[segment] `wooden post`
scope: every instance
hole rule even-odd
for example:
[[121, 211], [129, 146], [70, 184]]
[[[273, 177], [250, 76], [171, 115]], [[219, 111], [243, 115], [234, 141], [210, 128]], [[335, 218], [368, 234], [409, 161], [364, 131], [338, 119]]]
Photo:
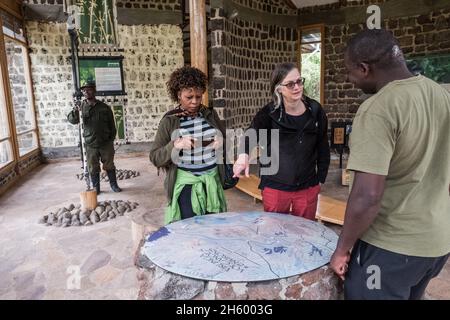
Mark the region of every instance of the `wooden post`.
[[81, 206], [82, 210], [88, 209], [89, 210], [94, 210], [97, 206], [97, 194], [95, 190], [87, 190], [89, 191], [81, 192], [80, 194]]
[[[199, 69], [208, 75], [207, 58], [207, 44], [206, 33], [207, 35], [206, 9], [205, 0], [189, 0], [190, 22], [190, 36], [191, 58], [191, 66], [195, 67]], [[208, 106], [208, 91], [207, 89], [203, 97], [203, 104]]]

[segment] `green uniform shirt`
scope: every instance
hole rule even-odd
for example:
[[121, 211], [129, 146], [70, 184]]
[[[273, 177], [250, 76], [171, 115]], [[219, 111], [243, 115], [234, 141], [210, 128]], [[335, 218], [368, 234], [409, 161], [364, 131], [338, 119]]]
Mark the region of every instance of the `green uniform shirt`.
[[350, 138], [350, 155], [347, 169], [386, 176], [385, 188], [378, 216], [361, 239], [380, 248], [401, 254], [424, 257], [437, 257], [450, 253], [450, 198], [449, 194], [450, 174], [450, 94], [438, 84], [423, 76], [409, 78], [391, 82], [361, 105], [355, 117]]
[[[116, 134], [116, 130], [113, 113], [110, 107], [104, 103], [98, 100], [97, 99], [94, 105], [90, 105], [87, 101], [83, 101], [81, 105], [82, 114], [84, 127], [83, 132], [83, 136], [87, 146], [95, 148], [104, 146], [114, 141]], [[75, 124], [79, 123], [79, 116], [78, 112], [73, 110], [69, 113], [67, 118], [70, 123]]]

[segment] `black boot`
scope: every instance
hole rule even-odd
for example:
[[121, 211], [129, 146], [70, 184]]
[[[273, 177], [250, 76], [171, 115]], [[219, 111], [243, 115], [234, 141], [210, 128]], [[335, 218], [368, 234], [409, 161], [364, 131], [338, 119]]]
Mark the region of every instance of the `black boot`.
[[107, 170], [107, 173], [109, 180], [111, 188], [114, 192], [120, 192], [122, 191], [120, 187], [117, 184], [116, 171], [114, 170]]
[[91, 174], [91, 178], [92, 186], [96, 191], [97, 195], [100, 194], [100, 173], [94, 173], [96, 174]]

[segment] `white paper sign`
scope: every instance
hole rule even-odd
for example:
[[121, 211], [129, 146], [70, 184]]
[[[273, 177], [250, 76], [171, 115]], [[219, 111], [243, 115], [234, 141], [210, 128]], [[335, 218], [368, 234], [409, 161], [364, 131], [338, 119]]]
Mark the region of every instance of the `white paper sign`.
[[122, 80], [121, 75], [120, 68], [113, 68], [103, 67], [101, 68], [95, 68], [96, 90], [99, 91], [122, 91]]

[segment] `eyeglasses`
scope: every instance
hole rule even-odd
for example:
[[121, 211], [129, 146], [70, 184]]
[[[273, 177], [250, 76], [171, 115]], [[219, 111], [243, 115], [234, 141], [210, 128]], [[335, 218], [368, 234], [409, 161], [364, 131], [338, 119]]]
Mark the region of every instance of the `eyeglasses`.
[[291, 81], [285, 84], [280, 84], [281, 86], [285, 86], [287, 89], [292, 90], [295, 88], [295, 85], [302, 86], [303, 86], [305, 82], [305, 78], [303, 76], [295, 81]]

